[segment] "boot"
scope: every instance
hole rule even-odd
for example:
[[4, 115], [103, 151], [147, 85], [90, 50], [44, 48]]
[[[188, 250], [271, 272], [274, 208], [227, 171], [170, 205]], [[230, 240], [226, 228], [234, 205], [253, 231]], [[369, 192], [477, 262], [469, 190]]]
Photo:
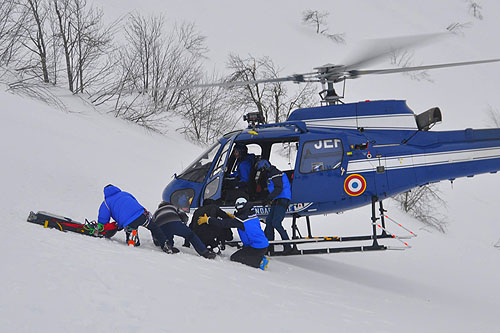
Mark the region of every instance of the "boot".
[[164, 242], [166, 243], [162, 246], [162, 250], [166, 253], [171, 254], [179, 253], [181, 251], [172, 245], [168, 244], [168, 242]]
[[135, 247], [140, 246], [140, 241], [138, 235], [138, 230], [136, 229], [128, 228], [128, 226], [125, 230], [126, 234], [126, 242], [128, 245], [129, 246], [133, 246]]
[[266, 270], [266, 267], [267, 269], [269, 263], [269, 259], [265, 256], [264, 255], [260, 263], [259, 268], [262, 270]]
[[201, 256], [207, 259], [214, 259], [216, 257], [216, 253], [215, 253], [211, 251], [207, 250], [200, 254]]

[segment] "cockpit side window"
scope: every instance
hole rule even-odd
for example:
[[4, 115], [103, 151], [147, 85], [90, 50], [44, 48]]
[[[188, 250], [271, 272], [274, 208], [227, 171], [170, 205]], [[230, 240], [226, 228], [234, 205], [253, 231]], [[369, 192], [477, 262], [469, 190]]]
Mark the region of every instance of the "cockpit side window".
[[341, 139], [322, 139], [324, 140], [310, 141], [303, 144], [300, 166], [300, 171], [302, 174], [320, 172], [335, 169], [341, 166], [343, 155], [343, 147]]
[[182, 172], [177, 178], [183, 179], [188, 181], [199, 182], [199, 183], [203, 182], [207, 174], [210, 169], [212, 162], [220, 147], [220, 143], [217, 143], [208, 149], [197, 159]]
[[212, 172], [210, 176], [210, 178], [211, 178], [218, 173], [219, 173], [224, 165], [229, 149], [231, 141], [229, 139], [224, 146], [220, 155], [218, 159], [217, 163]]

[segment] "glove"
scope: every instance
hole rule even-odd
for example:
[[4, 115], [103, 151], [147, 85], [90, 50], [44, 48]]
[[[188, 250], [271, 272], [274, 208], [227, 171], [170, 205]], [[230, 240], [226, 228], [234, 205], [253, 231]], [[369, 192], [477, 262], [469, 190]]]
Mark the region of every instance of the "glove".
[[198, 218], [197, 224], [200, 225], [207, 223], [208, 223], [209, 218], [205, 213], [204, 215]]

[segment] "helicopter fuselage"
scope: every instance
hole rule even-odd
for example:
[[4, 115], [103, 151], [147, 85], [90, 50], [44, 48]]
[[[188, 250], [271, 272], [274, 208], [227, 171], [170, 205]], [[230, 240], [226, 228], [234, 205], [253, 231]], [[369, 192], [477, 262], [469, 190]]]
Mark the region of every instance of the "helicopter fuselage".
[[[494, 173], [500, 170], [500, 129], [470, 129], [451, 131], [428, 131], [434, 123], [442, 119], [438, 108], [433, 109], [416, 116], [404, 101], [388, 100], [335, 105], [295, 110], [284, 123], [251, 126], [247, 129], [227, 134], [207, 150], [167, 186], [163, 193], [163, 200], [171, 202], [187, 210], [194, 210], [207, 199], [214, 199], [223, 207], [231, 207], [232, 203], [226, 197], [225, 189], [228, 177], [237, 165], [231, 150], [236, 143], [243, 143], [259, 158], [268, 160], [288, 175], [291, 184], [292, 198], [287, 212], [288, 216], [306, 216], [339, 212], [373, 203], [373, 198], [380, 200], [426, 184], [484, 173]], [[266, 200], [265, 184], [260, 184], [256, 178], [249, 185], [249, 198], [254, 201], [257, 214], [261, 217], [268, 215], [269, 207], [262, 204]]]

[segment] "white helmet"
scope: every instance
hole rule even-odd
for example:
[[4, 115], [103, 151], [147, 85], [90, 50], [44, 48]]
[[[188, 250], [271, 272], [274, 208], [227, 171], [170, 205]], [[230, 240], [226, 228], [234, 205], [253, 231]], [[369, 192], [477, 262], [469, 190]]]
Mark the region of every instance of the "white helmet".
[[247, 199], [243, 197], [241, 197], [237, 199], [235, 203], [235, 208], [238, 210], [242, 209], [246, 204], [247, 203]]

